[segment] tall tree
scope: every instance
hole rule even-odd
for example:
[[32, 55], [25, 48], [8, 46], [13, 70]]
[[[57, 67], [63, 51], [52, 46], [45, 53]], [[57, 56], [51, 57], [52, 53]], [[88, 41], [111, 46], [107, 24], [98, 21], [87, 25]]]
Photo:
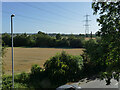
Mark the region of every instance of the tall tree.
[[[102, 41], [102, 47], [104, 47], [104, 52], [101, 58], [101, 60], [103, 60], [106, 64], [107, 66], [106, 71], [107, 73], [111, 73], [115, 71], [116, 73], [120, 73], [120, 64], [119, 66], [120, 60], [120, 37], [119, 39], [120, 35], [120, 2], [94, 2], [92, 5], [93, 11], [94, 9], [94, 14], [98, 14], [101, 16], [96, 20], [99, 22], [99, 26], [101, 26], [100, 33]], [[110, 79], [111, 75], [110, 74], [108, 78]]]

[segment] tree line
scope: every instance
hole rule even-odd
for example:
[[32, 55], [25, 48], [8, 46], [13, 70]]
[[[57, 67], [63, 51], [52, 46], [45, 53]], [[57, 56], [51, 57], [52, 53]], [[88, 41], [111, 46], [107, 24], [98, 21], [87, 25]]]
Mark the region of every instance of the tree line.
[[[84, 40], [85, 41], [83, 37], [79, 36], [80, 37], [72, 35], [67, 36], [63, 36], [60, 34], [56, 34], [55, 36], [51, 36], [47, 34], [40, 31], [36, 34], [30, 35], [29, 35], [25, 33], [21, 34], [14, 35], [14, 46], [17, 47], [50, 47], [65, 48], [83, 48], [84, 44]], [[11, 47], [11, 35], [7, 34], [9, 33], [6, 33], [2, 34], [2, 45], [5, 46]]]
[[[33, 66], [31, 70], [32, 72], [31, 76], [32, 79], [28, 79], [28, 80], [32, 80], [31, 82], [35, 80], [41, 81], [37, 79], [35, 79], [37, 76], [36, 77], [32, 77], [33, 75], [32, 74], [35, 74], [41, 79], [42, 77], [40, 78], [41, 75], [42, 74], [37, 74], [35, 73], [38, 73], [33, 71], [37, 71], [40, 73], [45, 71], [45, 73], [49, 73], [51, 81], [54, 81], [54, 79], [57, 79], [57, 81], [62, 80], [64, 80], [68, 82], [70, 81], [74, 81], [77, 79], [83, 78], [82, 76], [86, 76], [84, 77], [90, 76], [94, 76], [95, 74], [99, 75], [100, 79], [105, 78], [105, 79], [107, 83], [105, 84], [109, 85], [111, 81], [109, 81], [113, 78], [119, 81], [120, 65], [120, 37], [119, 39], [120, 33], [120, 2], [93, 2], [92, 7], [94, 11], [94, 14], [98, 14], [101, 16], [96, 20], [100, 23], [99, 24], [101, 27], [100, 31], [96, 33], [101, 37], [99, 39], [95, 40], [92, 39], [85, 42], [85, 47], [84, 53], [80, 56], [76, 57], [68, 55], [64, 53], [55, 56], [49, 60], [44, 64], [45, 69], [43, 70], [38, 66], [37, 65]], [[34, 38], [35, 42], [41, 40], [39, 34], [42, 32], [40, 32], [36, 35], [34, 35]], [[63, 37], [60, 37], [60, 35], [57, 35], [56, 38], [51, 37], [52, 38], [56, 41], [55, 42], [63, 40]], [[72, 45], [69, 40], [72, 40], [69, 38], [74, 37], [74, 39], [79, 39], [71, 35], [71, 37], [64, 38], [68, 40], [70, 46]], [[60, 85], [62, 85], [63, 85], [63, 81], [60, 81]], [[49, 37], [48, 35], [41, 33], [44, 35], [42, 36], [47, 36]], [[75, 41], [73, 44], [76, 45]], [[33, 84], [31, 85], [36, 85], [36, 81], [35, 84]], [[25, 76], [25, 74], [24, 74], [21, 76]], [[21, 80], [21, 78], [17, 80]], [[44, 76], [44, 74], [43, 73], [42, 75]], [[48, 75], [49, 74], [45, 74], [46, 75]], [[44, 41], [47, 39], [43, 40]], [[71, 70], [73, 71], [68, 71]], [[115, 72], [114, 74], [112, 73]], [[67, 76], [69, 75], [70, 77]]]

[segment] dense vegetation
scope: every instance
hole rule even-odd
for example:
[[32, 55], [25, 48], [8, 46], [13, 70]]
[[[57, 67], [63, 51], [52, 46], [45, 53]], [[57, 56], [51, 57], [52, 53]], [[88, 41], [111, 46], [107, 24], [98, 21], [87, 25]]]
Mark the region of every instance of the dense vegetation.
[[[77, 36], [71, 35], [67, 36], [63, 36], [60, 34], [56, 34], [55, 36], [51, 36], [42, 32], [39, 31], [38, 33], [33, 35], [29, 35], [25, 33], [24, 34], [20, 34], [14, 35], [14, 46], [17, 47], [56, 47], [60, 48], [58, 47], [67, 48], [82, 48], [84, 45], [84, 38], [81, 36]], [[3, 46], [9, 46], [10, 48], [11, 44], [11, 35], [10, 35], [6, 33], [4, 33], [3, 35], [2, 33], [2, 38]]]
[[69, 55], [64, 52], [60, 53], [62, 54], [55, 55], [57, 56], [51, 58], [50, 60], [46, 61], [46, 63], [44, 64], [46, 72], [49, 73], [51, 79], [52, 77], [54, 82], [55, 81], [57, 83], [61, 82], [66, 81], [66, 82], [73, 81], [76, 79], [80, 78], [79, 75], [83, 73], [81, 71], [83, 67], [83, 60], [81, 56], [77, 56]]
[[[82, 74], [83, 70], [83, 60], [81, 56], [76, 56], [70, 55], [65, 52], [63, 52], [61, 53], [56, 55], [52, 57], [48, 60], [45, 62], [44, 67], [45, 68], [42, 68], [38, 65], [36, 64], [32, 66], [31, 71], [30, 73], [26, 73], [24, 72], [20, 74], [16, 75], [15, 76], [15, 88], [55, 88], [68, 82], [72, 81], [76, 81], [83, 77], [84, 75]], [[11, 88], [12, 86], [12, 77], [10, 76], [3, 76], [3, 89]]]
[[[105, 47], [103, 48], [100, 43], [102, 42], [100, 37], [95, 40], [91, 39], [85, 42], [85, 48], [84, 53], [80, 56], [81, 55], [77, 56], [70, 55], [65, 52], [60, 53], [62, 54], [57, 54], [45, 62], [44, 67], [45, 68], [42, 68], [38, 65], [33, 65], [30, 73], [26, 73], [24, 72], [20, 74], [16, 75], [15, 76], [15, 88], [51, 88], [55, 88], [59, 86], [67, 83], [68, 82], [73, 82], [78, 81], [83, 78], [90, 77], [96, 75], [101, 75], [103, 79], [104, 78], [106, 78], [107, 85], [109, 82], [109, 78], [111, 78], [111, 74], [107, 73], [106, 70], [108, 67], [104, 61], [105, 60], [100, 59], [103, 53]], [[3, 76], [3, 88], [9, 88], [12, 86], [12, 82], [11, 81], [12, 77], [10, 76]], [[115, 74], [114, 76], [117, 81], [118, 79], [118, 74]], [[100, 76], [99, 77], [101, 78]]]
[[[119, 81], [120, 65], [119, 66], [120, 60], [120, 38], [119, 40], [120, 32], [120, 2], [95, 2], [91, 5], [94, 11], [94, 15], [95, 14], [99, 13], [100, 15], [99, 19], [97, 19], [101, 28], [97, 33], [100, 37], [95, 40], [91, 39], [87, 41], [83, 42], [82, 39], [73, 36], [65, 38], [61, 37], [59, 34], [55, 37], [51, 37], [47, 35], [44, 33], [40, 32], [39, 31], [37, 35], [28, 36], [25, 34], [15, 36], [14, 39], [19, 42], [14, 45], [19, 46], [24, 46], [24, 45], [20, 44], [23, 40], [26, 47], [27, 46], [31, 45], [31, 47], [33, 46], [42, 47], [46, 45], [45, 47], [59, 47], [57, 46], [64, 47], [83, 47], [83, 44], [85, 49], [85, 50], [82, 56], [75, 56], [69, 55], [64, 52], [53, 57], [48, 60], [44, 65], [44, 69], [36, 65], [33, 66], [30, 73], [29, 74], [23, 73], [17, 76], [17, 74], [15, 80], [15, 81], [23, 84], [27, 87], [31, 86], [31, 87], [35, 88], [39, 87], [44, 88], [51, 87], [56, 87], [60, 85], [64, 84], [70, 81], [76, 81], [82, 78], [95, 75], [96, 74], [101, 75], [103, 79], [104, 77], [106, 80], [108, 86], [110, 84], [110, 80], [113, 76], [117, 81]], [[8, 77], [3, 77], [3, 87], [5, 88], [9, 87], [8, 83], [11, 83]], [[8, 47], [10, 43], [8, 43], [10, 38], [10, 36], [6, 34], [7, 35], [3, 35], [3, 41]], [[4, 38], [8, 36], [9, 39]], [[114, 76], [113, 74], [115, 71]], [[8, 42], [5, 41], [9, 40], [8, 41]], [[17, 40], [22, 40], [20, 41]]]
[[[106, 73], [108, 83], [106, 84], [110, 84], [110, 79], [112, 78], [112, 74], [114, 71], [117, 75], [118, 74], [120, 73], [120, 64], [119, 66], [120, 60], [120, 2], [94, 2], [92, 5], [93, 11], [94, 9], [94, 14], [98, 14], [101, 16], [96, 20], [98, 21], [100, 26], [101, 26], [101, 28], [99, 32], [99, 35], [101, 36], [101, 40], [100, 44], [99, 42], [100, 46], [95, 48], [96, 50], [98, 49], [98, 51], [97, 51], [96, 51], [94, 55], [97, 54], [99, 55], [94, 58], [95, 62], [99, 62], [103, 65], [104, 65], [105, 69], [104, 67], [104, 73]], [[92, 58], [94, 57], [93, 55]]]

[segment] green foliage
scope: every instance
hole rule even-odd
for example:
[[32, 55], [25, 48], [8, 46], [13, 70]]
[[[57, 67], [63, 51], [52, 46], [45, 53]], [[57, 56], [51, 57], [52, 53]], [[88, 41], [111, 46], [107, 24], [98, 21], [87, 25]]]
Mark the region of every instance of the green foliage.
[[12, 77], [8, 76], [4, 77], [3, 76], [2, 83], [2, 89], [5, 90], [3, 89], [8, 89], [12, 88]]
[[8, 46], [11, 46], [11, 36], [9, 34], [5, 33], [3, 34], [2, 35], [2, 46], [6, 46], [4, 45]]
[[82, 48], [83, 47], [83, 43], [82, 43], [81, 39], [70, 39], [70, 47], [75, 48]]
[[1, 46], [0, 44], [0, 56], [3, 57], [4, 56], [6, 51], [5, 52], [6, 47], [5, 46]]
[[95, 40], [91, 39], [85, 42], [85, 48], [84, 52], [82, 56], [84, 61], [84, 74], [88, 76], [97, 74], [102, 71], [105, 71], [106, 69], [106, 64], [104, 60], [105, 59], [101, 59], [104, 58], [104, 54], [102, 53], [106, 53], [103, 51], [106, 50], [106, 47], [101, 44], [101, 39], [99, 38]]
[[29, 81], [28, 82], [29, 78], [29, 75], [27, 73], [23, 72], [20, 74], [15, 76], [15, 81], [21, 83], [28, 83]]
[[74, 81], [77, 77], [78, 79], [78, 75], [80, 75], [82, 70], [83, 64], [83, 60], [81, 56], [73, 56], [68, 54], [63, 51], [61, 54], [58, 54], [45, 62], [44, 66], [46, 71], [46, 73], [48, 73], [50, 78], [54, 80], [56, 80], [54, 81], [59, 83], [63, 82], [62, 83], [66, 81]]
[[36, 39], [36, 46], [39, 47], [52, 47], [51, 43], [52, 44], [54, 45], [53, 40], [55, 40], [51, 37], [47, 35], [41, 34], [37, 34]]
[[[33, 88], [43, 88], [45, 87], [48, 88], [50, 87], [49, 84], [47, 84], [49, 82], [49, 80], [47, 80], [47, 76], [44, 69], [41, 68], [39, 65], [35, 64], [31, 67], [31, 72], [29, 76], [29, 86], [32, 86]], [[44, 85], [43, 85], [44, 82]], [[48, 82], [47, 81], [48, 81]]]
[[[6, 52], [6, 47], [5, 46], [1, 46], [0, 44], [0, 55], [2, 66], [2, 74], [4, 74], [4, 63], [3, 58]], [[2, 58], [1, 59], [1, 57], [2, 57]]]
[[104, 72], [100, 74], [102, 76], [99, 78], [104, 79], [106, 80], [106, 85], [110, 85], [111, 81], [110, 81], [112, 78], [112, 73]]
[[38, 31], [38, 34], [45, 35], [46, 35], [44, 32]]
[[[55, 88], [66, 83], [70, 81], [75, 81], [80, 79], [81, 77], [82, 79], [83, 60], [81, 56], [76, 56], [70, 55], [63, 51], [62, 53], [55, 55], [57, 56], [52, 57], [48, 60], [46, 62], [44, 65], [45, 69], [43, 69], [38, 65], [36, 64], [31, 67], [31, 71], [30, 73], [26, 73], [24, 72], [20, 74], [14, 76], [16, 77], [14, 77], [15, 83], [15, 88], [34, 88], [32, 89], [39, 88]], [[2, 88], [4, 89], [8, 89], [12, 87], [12, 76], [4, 76], [3, 79], [3, 84]]]
[[[96, 20], [99, 22], [99, 26], [101, 26], [101, 28], [99, 32], [98, 33], [100, 37], [101, 35], [101, 51], [104, 53], [102, 53], [100, 58], [98, 59], [102, 61], [101, 62], [106, 64], [107, 68], [105, 68], [105, 72], [107, 72], [107, 74], [112, 74], [111, 72], [114, 72], [119, 73], [119, 71], [120, 65], [119, 67], [120, 59], [120, 38], [119, 40], [120, 32], [120, 11], [119, 13], [120, 9], [120, 2], [94, 2], [92, 5], [93, 11], [94, 9], [94, 14], [100, 14], [100, 17]], [[107, 76], [108, 80], [109, 81], [111, 77], [110, 75]]]
[[101, 36], [100, 33], [101, 35], [100, 31], [98, 31], [94, 34], [99, 37]]
[[119, 77], [120, 79], [119, 73], [113, 73], [113, 75], [114, 79], [116, 79], [119, 83]]
[[[14, 46], [17, 47], [22, 47], [20, 46], [25, 47], [52, 47], [67, 48], [80, 48], [84, 47], [84, 42], [85, 40], [79, 36], [79, 37], [73, 35], [67, 36], [69, 37], [64, 37], [60, 34], [56, 34], [56, 38], [47, 34], [44, 33], [40, 31], [36, 34], [30, 35], [25, 33], [21, 34], [14, 35]], [[5, 45], [10, 47], [11, 45], [11, 35], [10, 35], [6, 33], [5, 32], [2, 36], [3, 47], [4, 45], [5, 47]]]
[[25, 33], [24, 34], [18, 35], [14, 37], [14, 46], [18, 47], [19, 46], [33, 46], [32, 42], [33, 43], [34, 43], [30, 36], [26, 36], [28, 35]]
[[[96, 59], [98, 58], [94, 55], [98, 55], [97, 54], [96, 51], [97, 53], [96, 48], [97, 47], [98, 47], [96, 42], [94, 41], [96, 40], [91, 39], [87, 41], [86, 40], [85, 47], [85, 51], [84, 52], [88, 54], [90, 59], [91, 59], [91, 62], [96, 63], [98, 61]], [[98, 51], [99, 51], [99, 50], [98, 49]], [[96, 54], [95, 54], [95, 53], [96, 53]]]
[[[2, 79], [2, 90], [7, 90], [12, 89], [12, 76], [3, 76]], [[18, 78], [20, 79], [19, 80], [23, 78], [20, 78], [19, 78], [19, 76], [17, 76], [19, 75], [15, 76], [14, 88], [27, 88], [27, 85], [22, 83], [21, 82], [16, 80], [16, 78], [17, 77], [18, 80]], [[16, 81], [17, 81], [17, 82], [16, 83]]]
[[61, 35], [59, 34], [57, 34], [56, 37], [57, 40], [60, 40], [61, 39]]
[[16, 89], [28, 89], [28, 86], [25, 84], [19, 83], [15, 83], [14, 86]]
[[35, 75], [33, 74], [39, 74], [40, 72], [41, 70], [42, 72], [42, 69], [39, 65], [35, 64], [34, 64], [31, 69], [31, 74]]

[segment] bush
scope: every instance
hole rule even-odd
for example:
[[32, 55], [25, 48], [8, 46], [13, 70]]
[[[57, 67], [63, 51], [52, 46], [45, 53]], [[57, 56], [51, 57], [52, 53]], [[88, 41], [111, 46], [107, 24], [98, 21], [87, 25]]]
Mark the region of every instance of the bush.
[[28, 74], [24, 72], [23, 72], [20, 74], [15, 76], [15, 81], [17, 82], [24, 83], [28, 83], [29, 78], [29, 74]]
[[31, 69], [31, 74], [37, 74], [41, 72], [39, 71], [43, 69], [39, 66], [40, 65], [34, 64]]
[[58, 54], [50, 59], [46, 61], [44, 65], [46, 73], [48, 73], [50, 78], [55, 82], [62, 83], [65, 81], [67, 82], [68, 81], [74, 81], [77, 77], [78, 79], [78, 77], [81, 73], [83, 64], [83, 60], [81, 56], [76, 56], [70, 55], [63, 51], [61, 54]]
[[12, 77], [10, 76], [4, 76], [2, 79], [2, 89], [5, 90], [12, 88]]
[[[12, 76], [4, 76], [2, 77], [2, 90], [11, 90], [12, 89]], [[14, 82], [14, 88], [27, 88], [27, 85], [26, 84], [24, 84], [19, 81], [21, 78], [18, 77], [19, 75], [15, 75], [15, 79], [14, 80], [15, 80], [15, 82]], [[18, 82], [16, 83], [16, 81]], [[17, 80], [16, 79], [17, 79]], [[18, 79], [19, 79], [19, 80]], [[18, 81], [17, 80], [18, 80]]]

